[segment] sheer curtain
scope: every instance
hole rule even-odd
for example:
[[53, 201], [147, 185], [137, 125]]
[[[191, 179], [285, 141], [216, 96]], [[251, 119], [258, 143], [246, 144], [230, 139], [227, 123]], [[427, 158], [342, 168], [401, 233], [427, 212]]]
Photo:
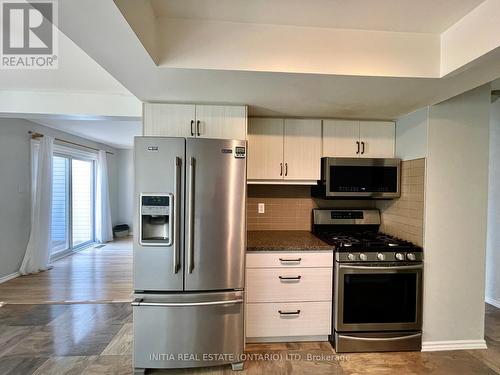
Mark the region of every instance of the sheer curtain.
[[96, 240], [101, 243], [110, 242], [113, 238], [111, 216], [110, 208], [109, 191], [108, 178], [107, 159], [105, 151], [100, 150], [98, 154], [97, 169], [96, 198], [96, 215], [95, 219], [96, 227]]
[[54, 138], [49, 136], [44, 136], [40, 142], [39, 147], [31, 147], [34, 154], [32, 158], [32, 209], [31, 228], [29, 240], [23, 261], [20, 268], [20, 273], [23, 275], [40, 272], [49, 269], [49, 265], [51, 244], [51, 225], [52, 197], [52, 174], [53, 156]]

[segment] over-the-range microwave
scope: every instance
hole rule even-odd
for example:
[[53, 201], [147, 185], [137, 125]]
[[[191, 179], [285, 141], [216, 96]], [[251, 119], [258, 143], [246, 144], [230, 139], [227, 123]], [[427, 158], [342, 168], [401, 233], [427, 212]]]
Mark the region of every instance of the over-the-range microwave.
[[321, 160], [321, 178], [317, 186], [313, 187], [313, 195], [318, 197], [327, 198], [332, 198], [355, 199], [359, 198], [382, 199], [391, 199], [400, 197], [400, 174], [401, 160], [394, 158], [353, 158], [323, 157]]

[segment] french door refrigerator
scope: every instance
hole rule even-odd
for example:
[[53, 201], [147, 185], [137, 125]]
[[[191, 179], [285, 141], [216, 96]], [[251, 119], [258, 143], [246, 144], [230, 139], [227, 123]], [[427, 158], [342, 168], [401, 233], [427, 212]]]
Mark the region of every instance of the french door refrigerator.
[[137, 372], [147, 368], [174, 368], [216, 365], [230, 363], [236, 368], [242, 366], [240, 359], [244, 349], [243, 301], [244, 297], [244, 257], [246, 242], [246, 141], [234, 140], [136, 137], [134, 150], [136, 218], [134, 234], [134, 300], [133, 304], [134, 336], [134, 366]]

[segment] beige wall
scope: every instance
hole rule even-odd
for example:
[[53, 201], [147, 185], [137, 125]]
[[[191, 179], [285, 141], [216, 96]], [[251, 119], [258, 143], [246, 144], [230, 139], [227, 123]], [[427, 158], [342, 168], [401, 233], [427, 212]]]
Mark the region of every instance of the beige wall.
[[396, 122], [396, 152], [395, 156], [403, 160], [411, 160], [420, 158], [424, 158], [427, 154], [427, 143], [428, 115], [429, 107], [425, 107], [399, 118]]
[[435, 350], [450, 342], [459, 347], [480, 347], [484, 345], [484, 310], [485, 262], [488, 187], [490, 86], [486, 85], [431, 107], [429, 111], [428, 150], [426, 169], [425, 230], [424, 253], [425, 257], [423, 333], [424, 349]]
[[117, 178], [117, 208], [116, 217], [113, 223], [114, 225], [119, 224], [128, 224], [130, 227], [130, 233], [133, 233], [134, 201], [134, 174], [133, 149], [121, 149], [116, 152], [117, 166], [116, 170]]
[[491, 104], [490, 133], [490, 156], [489, 179], [488, 225], [487, 255], [486, 260], [486, 301], [500, 308], [500, 99], [497, 100]]
[[423, 233], [424, 201], [425, 165], [425, 159], [416, 159], [402, 162], [401, 180], [401, 195], [400, 199], [377, 201], [376, 206], [381, 212], [381, 219], [382, 223], [380, 229], [381, 231], [405, 240], [410, 241], [420, 246], [423, 246]]

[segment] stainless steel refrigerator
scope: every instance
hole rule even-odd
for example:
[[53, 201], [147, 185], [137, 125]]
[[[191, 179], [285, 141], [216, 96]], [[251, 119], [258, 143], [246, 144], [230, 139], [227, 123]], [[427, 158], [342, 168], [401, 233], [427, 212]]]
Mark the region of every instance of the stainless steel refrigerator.
[[175, 368], [205, 366], [232, 363], [235, 370], [241, 366], [240, 357], [244, 349], [243, 301], [244, 297], [244, 258], [246, 242], [246, 142], [237, 140], [168, 138], [158, 137], [136, 137], [134, 150], [136, 221], [134, 229], [134, 300], [133, 304], [134, 334], [134, 366], [138, 373], [147, 368]]

